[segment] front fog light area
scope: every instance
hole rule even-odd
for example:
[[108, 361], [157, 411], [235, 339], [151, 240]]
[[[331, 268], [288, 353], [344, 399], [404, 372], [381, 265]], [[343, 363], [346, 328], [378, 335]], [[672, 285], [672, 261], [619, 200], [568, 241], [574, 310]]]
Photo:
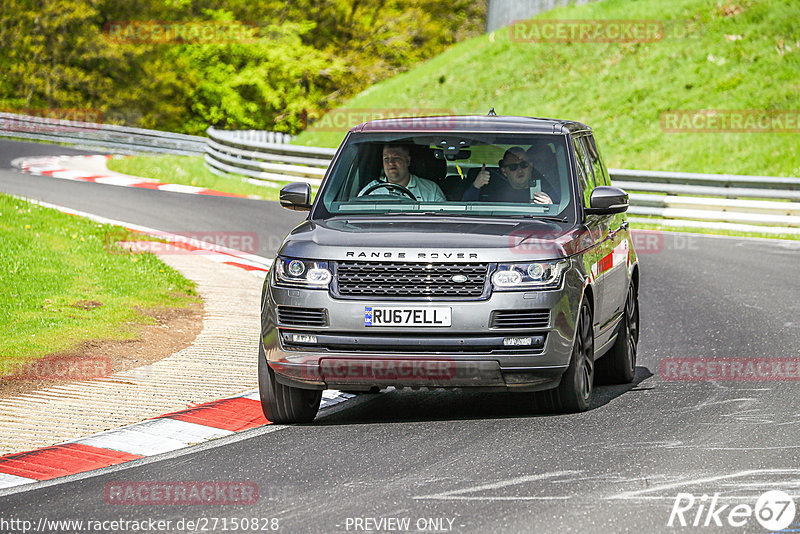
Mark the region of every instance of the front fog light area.
[[500, 291], [506, 291], [541, 288], [551, 288], [558, 287], [561, 282], [561, 275], [570, 263], [566, 260], [551, 262], [519, 263], [499, 264], [491, 279], [494, 289]]
[[275, 273], [275, 279], [276, 285], [283, 286], [300, 287], [324, 289], [328, 287], [332, 278], [332, 274], [328, 266], [328, 262], [279, 257], [276, 262]]

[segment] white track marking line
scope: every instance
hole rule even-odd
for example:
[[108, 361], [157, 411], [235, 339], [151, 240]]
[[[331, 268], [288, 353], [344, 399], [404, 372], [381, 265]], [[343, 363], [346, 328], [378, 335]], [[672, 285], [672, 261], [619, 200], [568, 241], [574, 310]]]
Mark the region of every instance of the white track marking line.
[[88, 173], [83, 171], [71, 170], [62, 170], [53, 172], [51, 176], [54, 178], [69, 179], [77, 179], [92, 176]]
[[146, 456], [172, 451], [194, 444], [225, 436], [234, 434], [234, 432], [168, 418], [162, 418], [135, 424], [74, 441], [83, 444]]
[[39, 481], [37, 480], [4, 473], [0, 473], [0, 489], [13, 487], [25, 484], [34, 483]]
[[36, 484], [22, 485], [6, 489], [0, 488], [0, 498], [10, 495], [62, 484], [85, 479], [134, 468], [149, 464], [200, 452], [210, 449], [224, 446], [287, 428], [287, 426], [273, 424], [236, 433], [230, 436], [202, 443], [195, 446], [167, 452], [154, 456], [146, 457], [90, 471], [75, 474], [44, 481], [32, 481]]
[[205, 188], [179, 184], [165, 184], [158, 187], [158, 190], [163, 191], [175, 192], [184, 193], [196, 193], [208, 190]]
[[463, 494], [504, 488], [510, 486], [567, 475], [579, 474], [579, 471], [558, 471], [547, 473], [517, 477], [503, 481], [497, 482], [434, 494], [421, 496], [414, 496], [413, 499], [417, 500], [421, 499], [432, 500], [556, 500], [569, 499], [569, 496], [467, 496]]
[[96, 183], [104, 184], [108, 185], [127, 186], [138, 183], [141, 183], [142, 180], [135, 179], [121, 176], [101, 176], [93, 180]]

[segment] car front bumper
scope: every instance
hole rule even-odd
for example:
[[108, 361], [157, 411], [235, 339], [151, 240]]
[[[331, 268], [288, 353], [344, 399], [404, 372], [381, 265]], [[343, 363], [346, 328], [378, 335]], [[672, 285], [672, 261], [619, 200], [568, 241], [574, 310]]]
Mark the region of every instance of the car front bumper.
[[[505, 292], [493, 292], [487, 300], [453, 301], [383, 301], [364, 299], [335, 299], [327, 291], [277, 287], [268, 282], [262, 307], [262, 340], [267, 360], [278, 381], [291, 386], [312, 389], [367, 389], [374, 386], [385, 387], [472, 388], [508, 391], [532, 391], [556, 386], [570, 361], [577, 315], [583, 288], [582, 279], [574, 269], [565, 273], [561, 287], [553, 290]], [[451, 308], [451, 327], [365, 327], [365, 307], [379, 305], [446, 306]], [[492, 312], [497, 310], [526, 310], [549, 311], [549, 321], [537, 328], [495, 328], [491, 322]], [[278, 305], [324, 311], [326, 326], [287, 325], [279, 320]], [[509, 337], [517, 340], [530, 338], [530, 346], [508, 345]]]

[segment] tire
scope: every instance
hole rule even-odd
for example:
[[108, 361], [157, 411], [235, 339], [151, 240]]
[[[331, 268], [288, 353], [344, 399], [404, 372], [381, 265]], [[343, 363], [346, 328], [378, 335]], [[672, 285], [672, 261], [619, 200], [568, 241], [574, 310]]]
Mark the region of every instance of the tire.
[[594, 339], [592, 321], [592, 312], [588, 303], [584, 301], [581, 306], [578, 318], [570, 363], [559, 384], [556, 388], [537, 393], [536, 400], [540, 406], [551, 411], [563, 413], [573, 413], [586, 411], [590, 405], [593, 391], [594, 371]]
[[277, 382], [273, 371], [267, 363], [265, 353], [261, 342], [259, 342], [259, 356], [258, 369], [260, 398], [263, 412], [268, 421], [275, 423], [304, 423], [311, 422], [315, 417], [319, 409], [322, 395], [322, 390], [311, 390], [287, 386]]
[[623, 315], [616, 340], [613, 346], [607, 354], [597, 362], [597, 377], [603, 384], [625, 384], [633, 382], [635, 375], [639, 334], [639, 318], [638, 295], [634, 286], [631, 282], [628, 290]]

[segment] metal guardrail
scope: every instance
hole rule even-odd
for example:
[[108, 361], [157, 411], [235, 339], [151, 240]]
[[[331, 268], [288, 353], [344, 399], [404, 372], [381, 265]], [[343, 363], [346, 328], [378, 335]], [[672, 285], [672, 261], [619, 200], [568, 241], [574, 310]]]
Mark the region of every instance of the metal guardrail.
[[[630, 192], [631, 205], [628, 212], [634, 222], [650, 222], [671, 226], [689, 226], [769, 233], [800, 233], [800, 178], [707, 174], [616, 169], [609, 169], [613, 184]], [[299, 146], [260, 140], [250, 141], [252, 134], [216, 130], [212, 127], [208, 129], [209, 139], [205, 159], [211, 171], [241, 174], [256, 180], [271, 182], [303, 181], [318, 186], [336, 149]]]
[[271, 132], [260, 132], [268, 135], [259, 137], [258, 133], [250, 131], [225, 131], [209, 127], [205, 158], [206, 165], [211, 172], [240, 174], [258, 180], [269, 182], [303, 181], [313, 185], [319, 185], [332, 158], [336, 149], [297, 146], [288, 144], [291, 139], [288, 135]]
[[[208, 138], [160, 131], [77, 121], [56, 120], [49, 118], [0, 112], [0, 136], [50, 141], [104, 149], [123, 154], [147, 152], [192, 155], [203, 154], [207, 167], [214, 173], [243, 175], [254, 182], [275, 186], [279, 183], [290, 181], [303, 181], [318, 187], [336, 149], [290, 145], [291, 137], [285, 134], [262, 131], [226, 131], [208, 127]], [[631, 205], [628, 212], [634, 222], [654, 222], [669, 226], [687, 226], [773, 233], [787, 233], [800, 234], [800, 178], [709, 174], [609, 169], [614, 184], [630, 192]]]
[[783, 233], [800, 234], [800, 178], [758, 176], [706, 174], [609, 169], [613, 184], [630, 192], [631, 205], [628, 212], [636, 222], [648, 222], [655, 218], [659, 222], [671, 226], [685, 226], [726, 229], [767, 233]]
[[203, 137], [137, 128], [34, 116], [0, 112], [0, 136], [71, 144], [99, 149], [105, 149], [113, 153], [131, 154], [147, 152], [187, 155], [195, 155], [205, 152], [206, 141]]

